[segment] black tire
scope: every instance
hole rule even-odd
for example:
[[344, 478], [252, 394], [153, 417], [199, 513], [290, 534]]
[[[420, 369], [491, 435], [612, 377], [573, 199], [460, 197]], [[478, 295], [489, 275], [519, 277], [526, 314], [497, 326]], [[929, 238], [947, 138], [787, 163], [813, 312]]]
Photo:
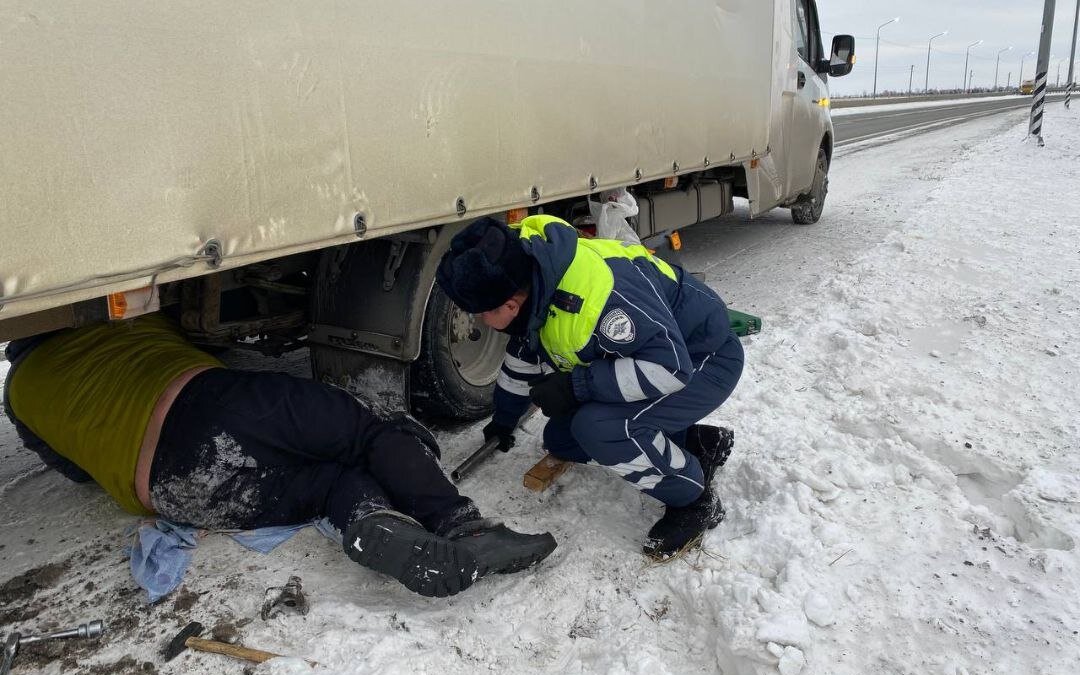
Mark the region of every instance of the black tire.
[[[430, 294], [421, 335], [421, 349], [419, 358], [413, 363], [411, 377], [413, 409], [427, 417], [443, 417], [464, 420], [477, 420], [491, 415], [494, 384], [501, 366], [507, 338], [459, 311], [436, 283]], [[459, 362], [461, 345], [480, 353], [478, 358], [470, 359], [469, 363]], [[467, 320], [471, 322], [466, 327], [462, 324]], [[468, 346], [467, 342], [480, 343]]]
[[797, 203], [791, 207], [791, 214], [794, 224], [807, 225], [817, 223], [822, 214], [826, 197], [828, 193], [828, 180], [829, 160], [824, 148], [819, 148], [812, 185], [809, 193], [800, 197]]

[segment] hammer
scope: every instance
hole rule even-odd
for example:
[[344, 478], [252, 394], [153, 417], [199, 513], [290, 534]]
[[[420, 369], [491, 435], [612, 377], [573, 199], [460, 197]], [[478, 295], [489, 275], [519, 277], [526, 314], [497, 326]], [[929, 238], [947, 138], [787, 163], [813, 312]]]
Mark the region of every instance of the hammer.
[[[203, 639], [197, 636], [202, 634], [204, 627], [200, 622], [191, 622], [180, 631], [168, 644], [163, 651], [163, 655], [166, 661], [170, 661], [188, 648], [200, 651], [220, 654], [257, 663], [261, 663], [273, 658], [283, 656], [279, 654], [211, 640]], [[317, 666], [317, 662], [306, 660], [310, 665]]]

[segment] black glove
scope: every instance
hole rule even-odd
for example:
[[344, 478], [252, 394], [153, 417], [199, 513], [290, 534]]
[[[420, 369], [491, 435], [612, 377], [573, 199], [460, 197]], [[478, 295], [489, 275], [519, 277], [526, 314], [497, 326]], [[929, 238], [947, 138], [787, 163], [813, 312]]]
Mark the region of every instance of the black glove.
[[493, 438], [497, 438], [499, 442], [497, 448], [503, 452], [508, 452], [515, 443], [515, 439], [512, 433], [515, 430], [511, 427], [500, 424], [492, 420], [483, 429], [483, 433], [485, 441], [489, 441]]
[[541, 409], [548, 418], [564, 417], [573, 413], [580, 405], [574, 394], [570, 373], [556, 372], [541, 377], [533, 381], [530, 385], [530, 400]]

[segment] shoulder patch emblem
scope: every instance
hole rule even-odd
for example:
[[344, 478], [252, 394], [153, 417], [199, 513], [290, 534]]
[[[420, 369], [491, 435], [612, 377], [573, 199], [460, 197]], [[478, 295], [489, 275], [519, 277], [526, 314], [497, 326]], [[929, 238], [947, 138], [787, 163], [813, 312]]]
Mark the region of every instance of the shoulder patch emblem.
[[636, 336], [636, 328], [631, 318], [621, 309], [615, 309], [610, 311], [601, 319], [600, 326], [600, 333], [611, 341], [624, 344], [633, 342]]

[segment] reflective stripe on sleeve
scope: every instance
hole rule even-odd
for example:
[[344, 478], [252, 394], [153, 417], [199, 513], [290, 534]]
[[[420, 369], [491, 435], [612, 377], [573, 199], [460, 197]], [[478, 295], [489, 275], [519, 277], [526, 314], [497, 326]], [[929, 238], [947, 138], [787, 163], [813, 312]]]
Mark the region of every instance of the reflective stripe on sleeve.
[[540, 365], [527, 362], [508, 353], [505, 356], [503, 365], [508, 369], [516, 373], [527, 375], [533, 375], [540, 374], [542, 369]]
[[614, 368], [614, 372], [618, 388], [623, 399], [627, 402], [633, 402], [644, 400], [646, 396], [640, 385], [637, 374], [634, 360], [630, 358], [615, 359]]
[[640, 360], [635, 363], [652, 386], [658, 390], [661, 394], [669, 394], [684, 388], [685, 384], [662, 366], [653, 362]]
[[500, 371], [496, 382], [499, 387], [512, 394], [520, 396], [528, 396], [530, 389], [529, 383], [523, 380], [514, 379], [504, 372]]

